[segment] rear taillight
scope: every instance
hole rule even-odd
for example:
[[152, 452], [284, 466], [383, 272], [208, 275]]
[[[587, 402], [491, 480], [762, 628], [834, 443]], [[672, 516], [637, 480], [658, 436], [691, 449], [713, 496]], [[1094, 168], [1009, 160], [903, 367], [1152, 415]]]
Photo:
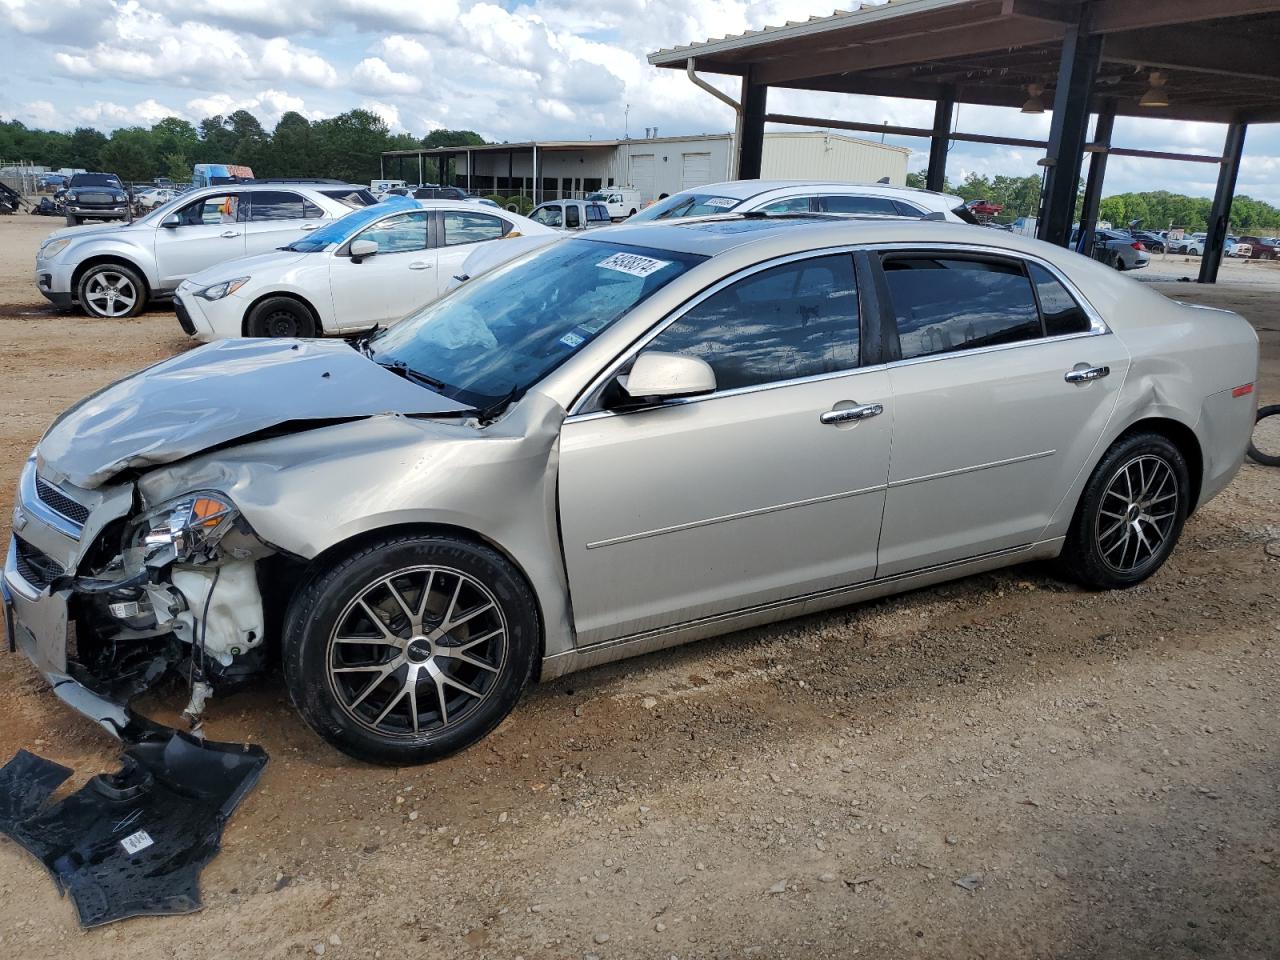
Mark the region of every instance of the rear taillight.
[[1131, 245], [1134, 250], [1143, 251], [1146, 249], [1141, 241], [1136, 241]]

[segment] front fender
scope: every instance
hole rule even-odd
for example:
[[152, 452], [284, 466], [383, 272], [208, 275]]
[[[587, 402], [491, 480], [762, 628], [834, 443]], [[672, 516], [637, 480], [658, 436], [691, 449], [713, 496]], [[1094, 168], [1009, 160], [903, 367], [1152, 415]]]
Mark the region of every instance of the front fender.
[[63, 251], [59, 259], [64, 262], [74, 264], [74, 271], [77, 275], [84, 263], [105, 257], [125, 261], [141, 274], [152, 291], [159, 289], [159, 281], [154, 259], [153, 238], [131, 237], [124, 235], [88, 236]]
[[362, 534], [411, 526], [446, 526], [467, 530], [504, 553], [526, 576], [540, 605], [547, 656], [574, 648], [572, 620], [556, 513], [559, 434], [565, 411], [548, 397], [532, 392], [497, 422], [486, 427], [452, 421], [385, 415], [316, 429], [206, 454], [146, 474], [137, 485], [147, 503], [156, 503], [195, 489], [215, 489], [228, 494], [257, 534], [269, 544], [310, 561]]

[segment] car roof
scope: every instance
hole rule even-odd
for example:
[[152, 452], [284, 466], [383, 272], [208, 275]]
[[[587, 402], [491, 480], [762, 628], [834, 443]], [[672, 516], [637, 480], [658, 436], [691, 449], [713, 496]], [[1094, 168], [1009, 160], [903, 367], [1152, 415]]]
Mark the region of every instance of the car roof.
[[618, 225], [582, 234], [585, 240], [714, 257], [721, 254], [749, 246], [761, 246], [763, 256], [778, 256], [835, 246], [862, 244], [910, 243], [926, 246], [933, 244], [972, 244], [1048, 256], [1063, 249], [1019, 235], [961, 223], [910, 218], [860, 218], [814, 214], [755, 216], [732, 214]]
[[918, 188], [888, 184], [840, 181], [790, 180], [742, 180], [713, 183], [681, 191], [681, 193], [708, 194], [742, 200], [748, 199], [777, 190], [833, 190], [841, 192], [857, 191], [892, 195], [913, 194], [941, 197], [949, 195]]

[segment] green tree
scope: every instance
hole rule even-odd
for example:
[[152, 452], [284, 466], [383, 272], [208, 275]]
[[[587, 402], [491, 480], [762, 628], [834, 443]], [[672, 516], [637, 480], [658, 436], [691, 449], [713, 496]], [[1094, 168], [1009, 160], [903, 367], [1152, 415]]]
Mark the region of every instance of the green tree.
[[[86, 127], [78, 127], [69, 136], [69, 162], [64, 165], [93, 171], [101, 170], [103, 165], [102, 153], [108, 142], [108, 138], [101, 132], [95, 129]], [[63, 166], [57, 165], [50, 163], [49, 166]]]
[[153, 180], [158, 168], [158, 159], [153, 151], [150, 132], [142, 128], [127, 128], [115, 131], [111, 139], [102, 150], [101, 159], [106, 172], [116, 173], [125, 182], [143, 182]]

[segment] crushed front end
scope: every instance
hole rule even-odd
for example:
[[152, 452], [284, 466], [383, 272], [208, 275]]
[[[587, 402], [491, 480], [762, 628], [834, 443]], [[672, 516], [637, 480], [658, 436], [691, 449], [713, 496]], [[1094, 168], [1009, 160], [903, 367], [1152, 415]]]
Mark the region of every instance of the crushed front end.
[[39, 469], [33, 456], [22, 472], [4, 574], [5, 616], [10, 645], [21, 650], [47, 678], [60, 698], [117, 735], [129, 724], [124, 705], [174, 667], [192, 686], [187, 718], [196, 722], [204, 700], [219, 683], [241, 679], [261, 665], [266, 629], [258, 563], [276, 553], [258, 539], [228, 497], [215, 491], [197, 491], [157, 504], [146, 503], [131, 479], [87, 490]]

